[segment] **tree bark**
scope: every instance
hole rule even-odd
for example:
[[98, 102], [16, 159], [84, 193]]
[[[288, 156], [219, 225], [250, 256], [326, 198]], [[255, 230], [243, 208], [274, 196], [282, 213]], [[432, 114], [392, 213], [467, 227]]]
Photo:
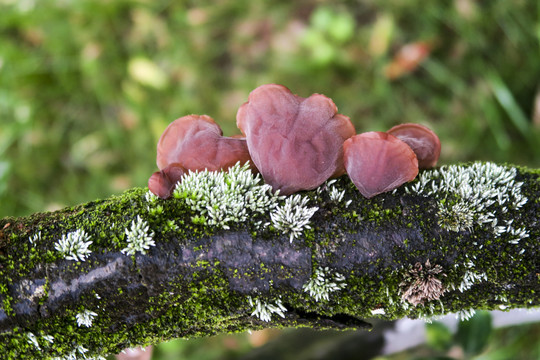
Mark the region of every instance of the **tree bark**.
[[[422, 173], [416, 181], [371, 199], [364, 199], [346, 176], [300, 195], [309, 200], [308, 205], [319, 208], [295, 237], [275, 224], [269, 214], [252, 214], [247, 221], [220, 226], [210, 225], [182, 199], [149, 200], [146, 189], [132, 189], [119, 196], [53, 212], [0, 220], [0, 352], [10, 359], [78, 356], [82, 358], [121, 352], [123, 348], [152, 344], [176, 337], [188, 338], [271, 327], [307, 327], [319, 329], [368, 329], [371, 325], [363, 319], [374, 317], [389, 320], [407, 317], [426, 318], [458, 311], [466, 318], [475, 309], [530, 308], [538, 306], [540, 289], [539, 240], [540, 174], [539, 170], [503, 168], [514, 177], [505, 183], [489, 176], [489, 171], [478, 172], [478, 178], [485, 177], [506, 202], [495, 202], [476, 212], [472, 205], [463, 211], [464, 203], [474, 203], [467, 189], [450, 189], [451, 167]], [[59, 240], [78, 230], [84, 230], [91, 242], [88, 252], [74, 258], [59, 249]], [[155, 245], [149, 244], [147, 249], [129, 251], [129, 234], [139, 219], [144, 221]], [[474, 169], [470, 164], [456, 167], [462, 169]], [[473, 193], [488, 191], [474, 186]]]

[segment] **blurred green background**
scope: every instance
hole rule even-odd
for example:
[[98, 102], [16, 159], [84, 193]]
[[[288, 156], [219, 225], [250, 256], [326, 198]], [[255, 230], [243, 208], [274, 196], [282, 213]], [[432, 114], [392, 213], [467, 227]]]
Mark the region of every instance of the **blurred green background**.
[[155, 149], [158, 137], [171, 120], [190, 113], [211, 115], [223, 128], [226, 135], [236, 134], [235, 113], [253, 88], [269, 82], [281, 83], [303, 97], [318, 91], [332, 98], [341, 112], [351, 117], [358, 131], [385, 130], [401, 122], [420, 122], [434, 129], [443, 140], [442, 164], [477, 159], [540, 166], [540, 19], [538, 1], [516, 0], [485, 1], [467, 0], [443, 1], [402, 0], [376, 1], [236, 1], [16, 0], [0, 0], [0, 216], [17, 216], [106, 197], [134, 186], [144, 186], [155, 169]]
[[317, 91], [332, 98], [342, 113], [351, 117], [358, 131], [383, 131], [401, 122], [419, 122], [436, 130], [443, 144], [441, 164], [483, 159], [540, 168], [540, 4], [533, 0], [480, 0], [429, 1], [415, 0], [300, 1], [276, 0], [167, 1], [163, 0], [0, 0], [0, 216], [19, 216], [107, 197], [134, 186], [145, 186], [149, 175], [156, 170], [155, 151], [157, 140], [170, 121], [189, 113], [209, 114], [221, 125], [226, 135], [236, 134], [235, 113], [253, 88], [265, 83], [282, 83], [304, 98]]

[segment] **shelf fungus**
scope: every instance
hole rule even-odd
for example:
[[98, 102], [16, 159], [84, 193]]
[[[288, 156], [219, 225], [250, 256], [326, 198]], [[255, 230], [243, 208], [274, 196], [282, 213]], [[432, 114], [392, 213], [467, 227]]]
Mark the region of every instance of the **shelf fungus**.
[[351, 180], [363, 195], [367, 198], [395, 189], [405, 183], [413, 180], [418, 175], [418, 160], [412, 149], [405, 143], [392, 135], [382, 132], [367, 132], [352, 137], [344, 142], [345, 163], [345, 167]]
[[254, 163], [266, 182], [285, 196], [299, 191], [315, 189], [331, 177], [336, 177], [345, 174], [343, 159], [343, 142], [355, 134], [354, 126], [347, 116], [337, 113], [337, 107], [331, 99], [321, 94], [314, 94], [306, 98], [293, 94], [287, 87], [268, 83], [257, 88], [250, 93], [248, 101], [239, 108], [237, 115], [237, 125], [246, 137], [248, 149]]
[[148, 187], [151, 192], [155, 195], [163, 199], [167, 199], [171, 196], [177, 182], [182, 180], [182, 176], [188, 172], [184, 167], [177, 163], [167, 165], [164, 169], [159, 171], [152, 174], [148, 181]]
[[396, 137], [411, 147], [418, 159], [418, 165], [420, 169], [428, 169], [433, 167], [436, 165], [440, 155], [441, 149], [441, 144], [437, 135], [430, 129], [422, 125], [413, 123], [406, 123], [404, 124], [396, 125], [386, 132]]
[[[227, 170], [237, 163], [251, 163], [246, 140], [240, 137], [224, 137], [221, 129], [210, 116], [203, 115], [188, 115], [173, 121], [165, 130], [159, 140], [157, 147], [157, 164], [160, 171], [153, 173], [148, 182], [149, 190], [160, 198], [166, 199], [171, 196], [177, 182], [181, 180], [183, 175], [191, 171], [200, 171], [205, 170], [214, 171]], [[252, 170], [256, 169], [252, 165]]]
[[294, 94], [286, 87], [276, 84], [265, 84], [250, 92], [248, 99], [238, 110], [236, 118], [242, 136], [224, 137], [220, 127], [207, 115], [187, 115], [172, 122], [160, 137], [157, 148], [157, 164], [160, 170], [152, 175], [147, 184], [151, 192], [162, 199], [170, 198], [177, 184], [182, 181], [189, 172], [216, 171], [229, 171], [236, 163], [249, 164], [251, 171], [260, 173], [266, 184], [281, 195], [289, 195], [305, 190], [315, 189], [329, 179], [338, 177], [347, 173], [362, 194], [368, 198], [392, 190], [417, 177], [418, 170], [435, 166], [441, 151], [440, 141], [436, 134], [425, 126], [409, 123], [395, 126], [386, 132], [369, 132], [356, 135], [355, 128], [349, 117], [339, 113], [335, 103], [329, 98], [321, 94], [313, 94], [306, 98]]
[[188, 170], [195, 171], [207, 170], [212, 171], [226, 170], [239, 162], [243, 164], [250, 160], [246, 140], [242, 138], [224, 137], [221, 129], [210, 116], [203, 115], [188, 115], [173, 121], [166, 129], [160, 138], [157, 147], [157, 165], [161, 170], [171, 164], [177, 163]]

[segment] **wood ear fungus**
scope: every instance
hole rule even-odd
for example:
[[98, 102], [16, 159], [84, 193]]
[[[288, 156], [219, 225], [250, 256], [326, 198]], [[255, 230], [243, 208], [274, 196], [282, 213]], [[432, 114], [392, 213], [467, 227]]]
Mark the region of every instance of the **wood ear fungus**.
[[321, 94], [314, 94], [307, 98], [297, 96], [284, 86], [268, 83], [257, 88], [250, 93], [248, 101], [241, 106], [237, 114], [237, 125], [245, 136], [251, 158], [266, 182], [281, 193], [287, 195], [298, 191], [314, 189], [329, 178], [342, 175], [345, 171], [343, 161], [343, 141], [355, 134], [355, 128], [348, 117], [337, 113], [337, 107], [331, 99]]
[[227, 170], [238, 162], [242, 164], [249, 162], [252, 170], [260, 172], [266, 183], [284, 195], [316, 188], [330, 178], [340, 176], [347, 172], [352, 181], [367, 199], [384, 192], [390, 191], [415, 178], [420, 168], [429, 168], [435, 166], [440, 155], [441, 147], [440, 140], [434, 132], [422, 125], [410, 123], [395, 126], [386, 132], [369, 132], [357, 135], [352, 123], [347, 116], [337, 113], [337, 107], [331, 99], [321, 94], [314, 94], [306, 98], [294, 94], [285, 86], [274, 84], [267, 84], [258, 87], [249, 94], [248, 101], [241, 106], [237, 113], [237, 124], [243, 135], [223, 138], [221, 128], [207, 115], [188, 115], [173, 121], [160, 137], [157, 148], [157, 165], [161, 169], [150, 177], [148, 187], [155, 194], [164, 199], [170, 197], [178, 180], [187, 172], [205, 170], [214, 171]]
[[435, 166], [439, 158], [441, 150], [441, 144], [437, 135], [430, 129], [422, 125], [413, 123], [405, 123], [393, 127], [386, 133], [393, 135], [409, 145], [416, 155], [418, 160], [419, 169], [427, 169]]
[[221, 128], [214, 121], [211, 117], [204, 115], [188, 115], [173, 121], [165, 130], [159, 140], [157, 148], [157, 162], [158, 168], [163, 169], [169, 165], [175, 163], [179, 164], [188, 170], [197, 171], [207, 170], [212, 171], [226, 170], [239, 162], [243, 164], [251, 160], [245, 139], [237, 138], [223, 137]]
[[415, 154], [407, 144], [394, 136], [383, 132], [366, 132], [352, 137], [344, 142], [344, 155], [345, 167], [350, 178], [365, 198], [370, 198], [378, 194], [392, 190], [400, 186], [406, 182], [411, 181], [418, 175], [418, 161]]
[[186, 169], [179, 164], [170, 164], [160, 171], [156, 172], [152, 174], [148, 181], [148, 187], [151, 192], [157, 196], [163, 199], [167, 199], [171, 196], [177, 182], [181, 180], [182, 176], [188, 172]]

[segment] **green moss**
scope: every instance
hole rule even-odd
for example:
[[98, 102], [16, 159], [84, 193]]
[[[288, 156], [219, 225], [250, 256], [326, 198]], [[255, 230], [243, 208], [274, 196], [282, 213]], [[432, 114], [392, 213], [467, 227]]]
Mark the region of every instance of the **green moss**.
[[[300, 238], [293, 241], [296, 245], [310, 247], [312, 254], [312, 270], [319, 266], [320, 255], [324, 252], [329, 260], [345, 233], [351, 233], [367, 227], [375, 231], [390, 222], [393, 227], [420, 231], [426, 247], [411, 249], [409, 239], [405, 239], [402, 247], [393, 250], [399, 263], [386, 264], [379, 257], [363, 264], [363, 268], [350, 270], [346, 275], [347, 289], [338, 292], [327, 301], [316, 302], [306, 292], [275, 288], [271, 283], [267, 293], [260, 295], [271, 301], [280, 296], [290, 311], [315, 312], [320, 316], [345, 314], [357, 317], [372, 317], [372, 310], [382, 308], [387, 313], [381, 318], [427, 317], [473, 307], [494, 308], [503, 302], [494, 300], [508, 281], [525, 282], [532, 274], [537, 280], [540, 275], [534, 274], [536, 257], [527, 253], [519, 254], [520, 248], [507, 245], [508, 235], [488, 238], [481, 248], [471, 243], [487, 238], [489, 234], [481, 228], [475, 228], [473, 232], [441, 233], [440, 237], [434, 236], [433, 229], [438, 229], [436, 208], [440, 205], [431, 199], [405, 194], [403, 188], [396, 191], [408, 204], [404, 205], [389, 194], [367, 200], [361, 197], [350, 182], [342, 178], [335, 185], [347, 190], [344, 200], [337, 203], [329, 201], [326, 194], [305, 193], [311, 199], [320, 198], [320, 208], [312, 218], [312, 229], [304, 229]], [[267, 326], [249, 315], [251, 311], [246, 294], [232, 292], [224, 271], [229, 271], [237, 278], [264, 278], [273, 271], [269, 264], [261, 263], [253, 269], [221, 269], [220, 261], [198, 260], [193, 265], [193, 277], [186, 286], [185, 279], [171, 279], [169, 288], [161, 294], [151, 297], [144, 312], [150, 316], [133, 326], [111, 329], [119, 324], [118, 314], [108, 314], [102, 310], [108, 306], [93, 294], [45, 321], [39, 319], [27, 328], [39, 337], [48, 334], [56, 336], [52, 346], [39, 339], [39, 344], [52, 356], [72, 352], [74, 344], [82, 344], [93, 352], [113, 353], [130, 346], [160, 342], [165, 338], [207, 336], [214, 333], [243, 331]], [[145, 219], [159, 241], [170, 242], [180, 245], [214, 235], [218, 231], [178, 199], [160, 200], [150, 204], [145, 200], [146, 189], [133, 189], [117, 197], [68, 209], [41, 222], [39, 214], [25, 225], [26, 231], [10, 233], [8, 238], [13, 247], [9, 252], [1, 255], [0, 288], [4, 310], [13, 316], [13, 299], [9, 297], [8, 284], [16, 283], [34, 270], [40, 264], [49, 264], [63, 260], [54, 247], [54, 243], [62, 234], [77, 228], [83, 228], [91, 234], [94, 242], [90, 248], [95, 252], [119, 251], [126, 246], [125, 230], [137, 215]], [[488, 280], [474, 285], [469, 291], [448, 290], [439, 301], [432, 301], [417, 307], [403, 303], [399, 291], [407, 266], [428, 258], [435, 263], [444, 259], [447, 253], [456, 254], [453, 263], [445, 263], [443, 285], [449, 289], [460, 284], [468, 268], [463, 265], [475, 255], [475, 272], [486, 272]], [[28, 344], [26, 332], [14, 330], [8, 335], [4, 334], [2, 340], [8, 339], [10, 356], [38, 356], [37, 350]], [[240, 224], [231, 224], [232, 230], [241, 230], [268, 241], [283, 235], [272, 226], [262, 230], [256, 222], [270, 219], [261, 215]], [[99, 313], [93, 327], [77, 327], [75, 317], [83, 304], [92, 304], [91, 310]], [[529, 306], [538, 302], [536, 294], [532, 288], [520, 293], [504, 292], [505, 296], [512, 299], [512, 306]], [[43, 235], [33, 248], [25, 239], [40, 230]], [[530, 247], [539, 234], [536, 230], [519, 243]], [[89, 271], [93, 264], [73, 262], [73, 269]], [[281, 320], [272, 326], [295, 326], [297, 320]], [[43, 304], [48, 296], [48, 282], [38, 303]], [[523, 219], [533, 207], [531, 201], [523, 209]], [[192, 248], [196, 252], [207, 252], [207, 247], [202, 245]], [[126, 289], [120, 286], [117, 291], [119, 297], [126, 295]], [[440, 201], [449, 204], [448, 198]]]

